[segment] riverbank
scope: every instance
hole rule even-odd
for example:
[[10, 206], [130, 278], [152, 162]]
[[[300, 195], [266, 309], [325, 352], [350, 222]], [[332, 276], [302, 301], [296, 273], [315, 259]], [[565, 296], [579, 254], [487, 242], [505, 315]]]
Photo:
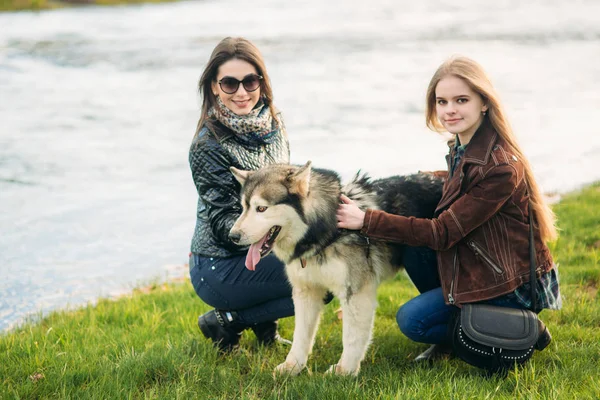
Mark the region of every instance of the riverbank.
[[[70, 311], [54, 312], [40, 322], [0, 335], [0, 398], [204, 398], [219, 399], [242, 398], [255, 399], [308, 398], [520, 398], [568, 399], [600, 397], [600, 382], [597, 378], [597, 366], [600, 361], [600, 231], [600, 182], [566, 196], [554, 208], [558, 216], [561, 235], [551, 248], [560, 269], [564, 309], [558, 312], [544, 311], [541, 315], [553, 334], [553, 341], [548, 349], [535, 355], [531, 363], [505, 378], [485, 378], [476, 370], [456, 360], [440, 361], [431, 366], [415, 365], [410, 361], [426, 346], [411, 342], [399, 332], [395, 323], [395, 314], [398, 306], [417, 294], [403, 273], [380, 287], [373, 343], [368, 352], [360, 375], [356, 380], [322, 376], [328, 365], [336, 362], [341, 350], [341, 323], [335, 314], [337, 301], [326, 307], [307, 372], [294, 379], [274, 381], [270, 372], [287, 355], [287, 347], [258, 348], [252, 333], [244, 333], [240, 351], [221, 358], [199, 332], [195, 323], [197, 316], [209, 309], [196, 296], [189, 282], [157, 284], [116, 300], [100, 300], [96, 305]], [[285, 319], [280, 324], [282, 336], [292, 337], [294, 319]]]
[[173, 2], [178, 0], [62, 0], [0, 0], [0, 12], [21, 11], [37, 11], [78, 6], [91, 6], [114, 5], [134, 4], [143, 3], [152, 3]]

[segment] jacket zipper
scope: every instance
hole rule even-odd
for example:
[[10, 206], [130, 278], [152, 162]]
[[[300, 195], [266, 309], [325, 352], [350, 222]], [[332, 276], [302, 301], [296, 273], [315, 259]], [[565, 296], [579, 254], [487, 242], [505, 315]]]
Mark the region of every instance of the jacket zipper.
[[453, 295], [456, 272], [457, 253], [457, 249], [455, 249], [455, 251], [453, 263], [452, 278], [451, 283], [450, 290], [448, 294], [448, 299], [450, 304], [454, 304], [455, 302]]
[[480, 256], [488, 265], [492, 267], [497, 274], [503, 274], [504, 272], [492, 258], [485, 252], [481, 249], [475, 241], [471, 240], [469, 242], [468, 240], [468, 245], [472, 248], [476, 255]]
[[[453, 267], [451, 284], [449, 293], [448, 294], [448, 299], [450, 304], [455, 304], [455, 300], [453, 296], [454, 290], [454, 286], [456, 278], [457, 270], [457, 258], [458, 248], [455, 249], [453, 263]], [[464, 168], [461, 167], [459, 178], [459, 185], [458, 192], [444, 202], [446, 204], [438, 205], [436, 211], [443, 207], [444, 207], [456, 198], [456, 196], [460, 195], [462, 192], [463, 183], [465, 175], [464, 172]], [[451, 150], [451, 156], [449, 166], [449, 172], [451, 168], [451, 163], [453, 160], [454, 155]], [[462, 161], [464, 167], [464, 158]], [[457, 165], [455, 168], [459, 166]]]

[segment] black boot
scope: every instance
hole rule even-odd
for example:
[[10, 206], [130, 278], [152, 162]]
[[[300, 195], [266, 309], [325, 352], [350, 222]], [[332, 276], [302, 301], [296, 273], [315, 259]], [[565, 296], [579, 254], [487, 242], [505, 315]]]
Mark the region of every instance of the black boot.
[[291, 345], [291, 341], [283, 338], [279, 335], [277, 329], [278, 325], [278, 321], [270, 321], [252, 325], [251, 327], [257, 338], [258, 343], [261, 345], [267, 346], [271, 345], [276, 342]]
[[198, 325], [202, 333], [206, 338], [211, 339], [213, 343], [221, 352], [228, 352], [238, 346], [242, 331], [247, 327], [240, 323], [236, 313], [233, 311], [223, 311], [214, 309], [198, 317]]
[[539, 330], [540, 334], [539, 333], [538, 339], [534, 347], [538, 350], [540, 351], [546, 348], [550, 343], [552, 338], [549, 331], [545, 325], [542, 321], [538, 319]]

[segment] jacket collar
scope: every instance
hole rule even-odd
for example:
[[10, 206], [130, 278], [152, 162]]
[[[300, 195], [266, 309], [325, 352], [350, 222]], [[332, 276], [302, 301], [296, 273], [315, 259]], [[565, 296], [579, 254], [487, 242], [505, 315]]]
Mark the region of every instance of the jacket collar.
[[482, 165], [486, 165], [488, 162], [492, 152], [493, 148], [497, 141], [498, 135], [487, 118], [486, 117], [468, 144], [464, 156], [464, 163], [472, 163]]

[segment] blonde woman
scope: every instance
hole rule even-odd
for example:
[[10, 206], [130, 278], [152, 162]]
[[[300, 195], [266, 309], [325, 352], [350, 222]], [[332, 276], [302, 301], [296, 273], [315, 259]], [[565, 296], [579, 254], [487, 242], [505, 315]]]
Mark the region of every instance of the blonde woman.
[[[338, 211], [338, 227], [359, 230], [365, 235], [377, 239], [406, 244], [420, 250], [421, 255], [405, 267], [421, 294], [403, 305], [397, 313], [397, 321], [402, 332], [412, 340], [433, 345], [416, 360], [431, 360], [442, 354], [450, 352], [446, 331], [454, 308], [462, 304], [480, 302], [515, 308], [530, 308], [529, 211], [533, 214], [535, 251], [537, 258], [537, 312], [544, 308], [557, 309], [561, 306], [557, 270], [546, 243], [556, 238], [555, 217], [545, 201], [528, 162], [511, 129], [495, 89], [481, 66], [470, 58], [454, 57], [443, 63], [431, 78], [426, 97], [426, 124], [432, 130], [450, 132], [454, 137], [449, 141], [448, 168], [442, 196], [433, 219], [414, 218], [388, 214], [379, 210], [361, 210], [344, 196]], [[548, 342], [550, 334], [546, 329], [542, 334]]]

